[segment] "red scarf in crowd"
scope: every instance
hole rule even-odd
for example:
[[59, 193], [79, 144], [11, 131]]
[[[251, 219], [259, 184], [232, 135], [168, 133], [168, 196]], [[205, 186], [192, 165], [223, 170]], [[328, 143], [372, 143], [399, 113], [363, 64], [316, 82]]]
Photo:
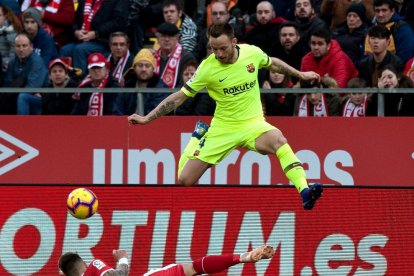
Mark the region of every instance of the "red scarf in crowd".
[[[166, 66], [161, 76], [161, 78], [164, 82], [169, 88], [174, 88], [178, 75], [178, 70], [180, 59], [181, 59], [182, 47], [178, 42], [176, 47], [170, 55]], [[156, 68], [155, 73], [159, 75], [160, 65], [160, 49], [159, 49], [155, 52]]]
[[31, 6], [37, 8], [38, 10], [42, 10], [44, 7], [45, 11], [47, 11], [51, 13], [57, 13], [59, 8], [59, 6], [61, 2], [61, 0], [53, 0], [49, 2], [46, 6], [44, 6], [37, 0], [34, 1], [34, 2], [33, 4], [33, 0]]
[[[317, 105], [314, 105], [313, 110], [313, 117], [328, 117], [328, 112], [326, 103], [325, 96], [323, 93], [321, 99]], [[310, 116], [310, 111], [309, 102], [307, 99], [306, 95], [303, 95], [300, 101], [298, 116], [301, 117], [306, 117]]]
[[[101, 92], [93, 92], [91, 96], [89, 102], [89, 108], [87, 114], [89, 116], [102, 116], [103, 114], [104, 101], [103, 100], [103, 93]], [[79, 84], [78, 88], [79, 88], [83, 87], [92, 83], [92, 79], [91, 79], [90, 75], [87, 75], [83, 81]], [[106, 75], [99, 85], [95, 88], [101, 89], [105, 89], [109, 76], [107, 73]], [[75, 92], [74, 96], [75, 100], [80, 98], [80, 94]]]
[[344, 106], [343, 113], [343, 117], [365, 117], [366, 115], [367, 100], [367, 96], [364, 97], [364, 102], [361, 104], [357, 105], [352, 102], [351, 103], [351, 98], [347, 100], [346, 104]]
[[[407, 65], [404, 73], [412, 80], [414, 81], [414, 58], [410, 59], [407, 63]], [[411, 66], [408, 65], [411, 60]]]
[[88, 32], [89, 32], [91, 27], [91, 23], [94, 17], [101, 7], [101, 6], [104, 1], [105, 0], [96, 0], [93, 4], [93, 0], [86, 0], [85, 3], [84, 9], [83, 18], [82, 30]]
[[[127, 62], [130, 56], [130, 52], [129, 49], [128, 49], [125, 55], [119, 59], [112, 73], [112, 75], [118, 82], [122, 84], [123, 82], [123, 72], [125, 68]], [[110, 60], [112, 56], [112, 54], [110, 54], [107, 59], [108, 63], [110, 63]]]

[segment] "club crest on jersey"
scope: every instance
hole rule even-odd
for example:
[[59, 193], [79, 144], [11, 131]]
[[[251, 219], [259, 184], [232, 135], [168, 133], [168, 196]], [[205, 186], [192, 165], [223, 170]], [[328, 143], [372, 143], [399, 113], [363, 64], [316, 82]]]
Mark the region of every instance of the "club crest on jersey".
[[255, 70], [254, 64], [252, 63], [251, 63], [246, 66], [247, 70], [249, 73], [253, 73]]

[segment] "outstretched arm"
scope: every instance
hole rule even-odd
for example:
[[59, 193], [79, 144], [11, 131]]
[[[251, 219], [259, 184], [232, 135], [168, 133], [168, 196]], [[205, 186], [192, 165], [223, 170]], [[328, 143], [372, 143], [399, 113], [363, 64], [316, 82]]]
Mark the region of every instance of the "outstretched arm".
[[184, 101], [188, 99], [188, 96], [181, 90], [170, 95], [166, 98], [155, 108], [151, 112], [145, 116], [141, 116], [136, 114], [129, 115], [128, 120], [129, 124], [146, 124], [160, 117], [169, 113], [174, 110], [181, 105]]
[[104, 274], [104, 276], [127, 276], [128, 274], [128, 269], [124, 270], [126, 269], [117, 268], [119, 269], [109, 271]]
[[129, 265], [126, 251], [121, 249], [117, 249], [119, 250], [113, 250], [113, 256], [117, 263], [116, 268], [116, 270], [107, 271], [104, 275], [105, 276], [125, 276], [129, 274]]
[[298, 78], [302, 80], [320, 80], [320, 75], [315, 72], [311, 71], [306, 72], [302, 72], [294, 68], [283, 61], [277, 58], [273, 57], [271, 57], [272, 62], [270, 68], [269, 66], [269, 70], [273, 72], [277, 72], [281, 74], [288, 75]]

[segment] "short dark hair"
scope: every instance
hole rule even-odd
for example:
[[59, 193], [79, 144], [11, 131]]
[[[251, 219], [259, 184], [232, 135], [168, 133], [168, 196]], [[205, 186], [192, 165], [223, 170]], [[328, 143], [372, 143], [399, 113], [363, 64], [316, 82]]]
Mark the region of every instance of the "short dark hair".
[[319, 27], [321, 28], [318, 28], [313, 31], [312, 30], [311, 36], [314, 36], [319, 37], [325, 39], [326, 43], [330, 43], [331, 39], [331, 33], [328, 28], [323, 27]]
[[235, 37], [234, 30], [230, 24], [228, 23], [216, 23], [218, 24], [213, 24], [209, 27], [208, 32], [208, 37], [211, 38], [209, 37], [217, 38], [222, 35], [226, 35], [231, 39], [233, 39]]
[[368, 36], [382, 39], [389, 39], [391, 36], [391, 31], [383, 25], [378, 24], [371, 27], [368, 32]]
[[59, 262], [59, 269], [67, 276], [77, 275], [78, 272], [78, 268], [79, 264], [83, 263], [83, 260], [78, 253], [72, 252], [67, 252], [60, 257]]
[[294, 28], [297, 35], [299, 35], [299, 27], [297, 23], [291, 21], [287, 21], [285, 22], [284, 22], [280, 25], [279, 30], [279, 35], [280, 35], [282, 28], [288, 27], [292, 27]]
[[[314, 0], [309, 0], [310, 4], [312, 8], [315, 6]], [[298, 0], [295, 0], [295, 5], [297, 1]]]
[[187, 68], [191, 66], [194, 66], [192, 67], [197, 68], [199, 65], [198, 61], [195, 59], [190, 59], [189, 61], [185, 63], [182, 67], [182, 71], [183, 71]]
[[354, 77], [348, 81], [347, 86], [349, 88], [363, 88], [367, 87], [367, 81], [362, 78], [358, 77]]
[[183, 10], [182, 6], [181, 1], [177, 0], [164, 0], [162, 6], [163, 7], [169, 6], [172, 5], [176, 6], [176, 7], [178, 11], [182, 11]]
[[373, 3], [373, 7], [376, 7], [381, 6], [385, 4], [388, 5], [390, 9], [391, 9], [395, 8], [395, 4], [393, 0], [374, 0]]
[[116, 31], [116, 32], [111, 33], [109, 38], [109, 42], [112, 43], [112, 39], [115, 37], [120, 36], [120, 37], [124, 37], [128, 45], [129, 43], [129, 36], [125, 33], [120, 31]]

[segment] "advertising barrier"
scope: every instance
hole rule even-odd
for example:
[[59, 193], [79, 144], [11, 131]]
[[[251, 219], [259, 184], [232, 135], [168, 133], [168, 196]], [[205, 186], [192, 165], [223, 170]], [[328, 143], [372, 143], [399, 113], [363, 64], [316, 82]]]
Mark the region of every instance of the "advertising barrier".
[[414, 224], [412, 218], [414, 211], [414, 188], [399, 189], [381, 188], [330, 187], [325, 189], [324, 195], [312, 211], [303, 211], [299, 195], [293, 187], [274, 186], [262, 187], [201, 187], [155, 186], [127, 185], [89, 186], [99, 198], [98, 213], [86, 220], [79, 220], [66, 213], [66, 197], [75, 187], [70, 185], [6, 186], [1, 187], [2, 199], [0, 203], [0, 275], [58, 275], [57, 263], [60, 256], [66, 251], [77, 251], [87, 263], [96, 257], [113, 266], [112, 249], [125, 249], [128, 253], [131, 271], [129, 275], [141, 275], [150, 268], [159, 268], [171, 263], [187, 263], [208, 254], [241, 253], [265, 243], [273, 246], [276, 251], [274, 258], [253, 264], [237, 265], [218, 275], [273, 275], [289, 276], [334, 275], [414, 275]]
[[[179, 157], [190, 137], [195, 124], [199, 117], [184, 117], [166, 116], [144, 126], [129, 126], [126, 117], [47, 116], [0, 116], [0, 183], [95, 184], [176, 184], [176, 174]], [[414, 167], [414, 118], [319, 118], [269, 117], [268, 121], [281, 129], [304, 166], [310, 182], [320, 182], [326, 185], [349, 186], [413, 186], [412, 178], [408, 176]], [[218, 165], [205, 173], [198, 183], [205, 184], [275, 185], [282, 184], [289, 184], [275, 156], [265, 156], [238, 148]], [[210, 118], [204, 116], [203, 121], [210, 122]]]

